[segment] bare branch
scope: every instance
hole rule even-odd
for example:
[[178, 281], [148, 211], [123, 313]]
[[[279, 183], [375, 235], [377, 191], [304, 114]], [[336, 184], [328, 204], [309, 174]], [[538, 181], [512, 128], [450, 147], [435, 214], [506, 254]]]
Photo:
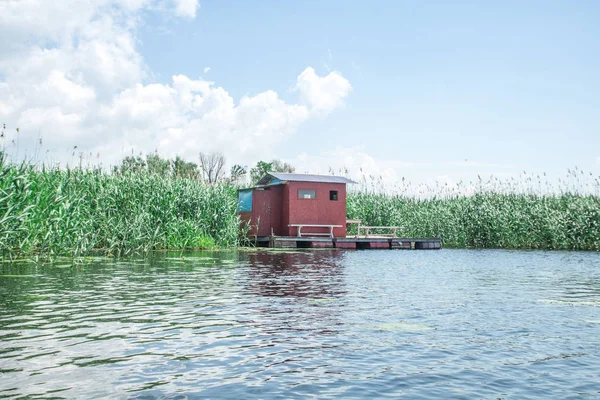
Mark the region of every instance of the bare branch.
[[200, 166], [204, 179], [210, 183], [214, 183], [223, 178], [224, 175], [225, 157], [222, 153], [218, 153], [214, 152], [210, 153], [205, 153], [201, 152], [199, 156], [200, 158]]

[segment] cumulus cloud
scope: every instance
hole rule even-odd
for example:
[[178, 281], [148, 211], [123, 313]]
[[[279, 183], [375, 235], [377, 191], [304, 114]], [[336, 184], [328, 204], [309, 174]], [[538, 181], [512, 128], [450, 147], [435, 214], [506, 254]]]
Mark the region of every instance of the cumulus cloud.
[[[301, 72], [297, 80], [298, 101], [294, 103], [285, 102], [276, 92], [269, 90], [235, 99], [225, 89], [214, 82], [176, 74], [168, 83], [151, 82], [152, 72], [137, 49], [138, 40], [136, 34], [142, 11], [168, 12], [187, 19], [195, 17], [199, 5], [197, 0], [175, 0], [166, 3], [160, 0], [66, 0], [52, 2], [41, 0], [0, 2], [0, 119], [9, 126], [21, 128], [20, 139], [23, 146], [34, 146], [39, 137], [43, 137], [45, 149], [51, 152], [54, 160], [63, 160], [66, 148], [78, 147], [94, 154], [98, 153], [106, 164], [117, 162], [125, 153], [158, 151], [168, 158], [178, 154], [194, 161], [200, 151], [221, 151], [234, 162], [249, 163], [261, 158], [272, 157], [271, 149], [307, 119], [322, 116], [342, 106], [351, 89], [351, 84], [336, 71], [321, 77], [310, 67]], [[164, 10], [164, 4], [171, 4], [171, 10]], [[197, 75], [210, 71], [209, 66]]]
[[358, 145], [351, 147], [340, 147], [327, 151], [326, 154], [318, 155], [302, 153], [297, 156], [291, 161], [293, 165], [303, 166], [297, 172], [306, 173], [324, 174], [331, 173], [348, 177], [358, 182], [369, 182], [380, 181], [386, 185], [392, 185], [396, 183], [401, 175], [399, 175], [404, 168], [413, 167], [415, 163], [398, 160], [377, 160]]
[[176, 15], [181, 17], [194, 18], [196, 17], [196, 12], [199, 5], [198, 0], [175, 0], [176, 11]]
[[319, 113], [329, 113], [335, 109], [344, 105], [344, 100], [348, 95], [352, 89], [350, 82], [343, 77], [337, 72], [334, 71], [323, 77], [318, 76], [312, 67], [308, 67], [297, 77], [296, 89], [299, 90], [304, 101], [311, 106], [313, 110]]

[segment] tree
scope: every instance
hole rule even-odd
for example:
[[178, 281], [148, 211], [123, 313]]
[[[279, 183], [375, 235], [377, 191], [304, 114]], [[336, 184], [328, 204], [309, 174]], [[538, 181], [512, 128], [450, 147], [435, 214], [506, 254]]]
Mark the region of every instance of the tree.
[[265, 174], [272, 171], [272, 163], [262, 161], [258, 161], [255, 167], [251, 169], [250, 173], [251, 177], [251, 181], [256, 184]]
[[210, 183], [214, 183], [223, 178], [224, 172], [225, 160], [225, 156], [221, 153], [211, 152], [213, 153], [205, 153], [201, 152], [199, 156], [200, 158], [200, 168], [202, 172], [203, 178]]
[[290, 164], [280, 160], [272, 160], [271, 162], [259, 161], [254, 168], [251, 169], [250, 173], [252, 182], [256, 183], [265, 175], [270, 172], [278, 172], [293, 173], [296, 169]]
[[236, 183], [242, 179], [247, 173], [247, 167], [236, 164], [231, 167], [230, 176], [230, 180], [232, 183]]
[[117, 173], [125, 174], [129, 172], [133, 173], [137, 173], [144, 172], [146, 167], [146, 164], [144, 160], [141, 156], [128, 156], [123, 159], [120, 166], [115, 166], [112, 170]]
[[281, 160], [273, 160], [271, 161], [272, 167], [272, 171], [274, 172], [293, 173], [295, 172], [295, 168], [290, 164]]
[[176, 177], [191, 179], [198, 179], [199, 173], [197, 164], [191, 162], [187, 162], [178, 156], [176, 156], [175, 160], [172, 162], [173, 174]]
[[146, 154], [146, 165], [148, 173], [158, 175], [164, 177], [170, 173], [171, 163], [168, 159], [163, 159], [159, 156], [157, 152], [153, 154]]

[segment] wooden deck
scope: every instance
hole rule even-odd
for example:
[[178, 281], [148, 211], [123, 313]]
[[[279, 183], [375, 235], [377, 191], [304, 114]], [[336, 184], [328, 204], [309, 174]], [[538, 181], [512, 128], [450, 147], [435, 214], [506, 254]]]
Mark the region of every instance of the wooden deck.
[[395, 249], [418, 250], [438, 250], [442, 248], [441, 239], [437, 238], [392, 238], [384, 236], [371, 236], [337, 238], [307, 237], [281, 237], [277, 236], [263, 237], [256, 238], [257, 245], [262, 247], [279, 248], [327, 248], [350, 249], [366, 250], [367, 249]]

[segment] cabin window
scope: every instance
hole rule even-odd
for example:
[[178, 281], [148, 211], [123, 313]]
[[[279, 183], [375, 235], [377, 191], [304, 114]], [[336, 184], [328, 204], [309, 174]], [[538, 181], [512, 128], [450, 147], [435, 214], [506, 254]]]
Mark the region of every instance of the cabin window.
[[248, 212], [252, 211], [252, 190], [240, 190], [238, 193], [238, 204], [237, 211], [240, 212]]
[[338, 199], [338, 191], [331, 191], [329, 192], [330, 196], [329, 196], [331, 201], [337, 201]]
[[298, 192], [299, 196], [297, 196], [301, 199], [315, 199], [316, 197], [316, 191], [314, 190], [299, 190]]

